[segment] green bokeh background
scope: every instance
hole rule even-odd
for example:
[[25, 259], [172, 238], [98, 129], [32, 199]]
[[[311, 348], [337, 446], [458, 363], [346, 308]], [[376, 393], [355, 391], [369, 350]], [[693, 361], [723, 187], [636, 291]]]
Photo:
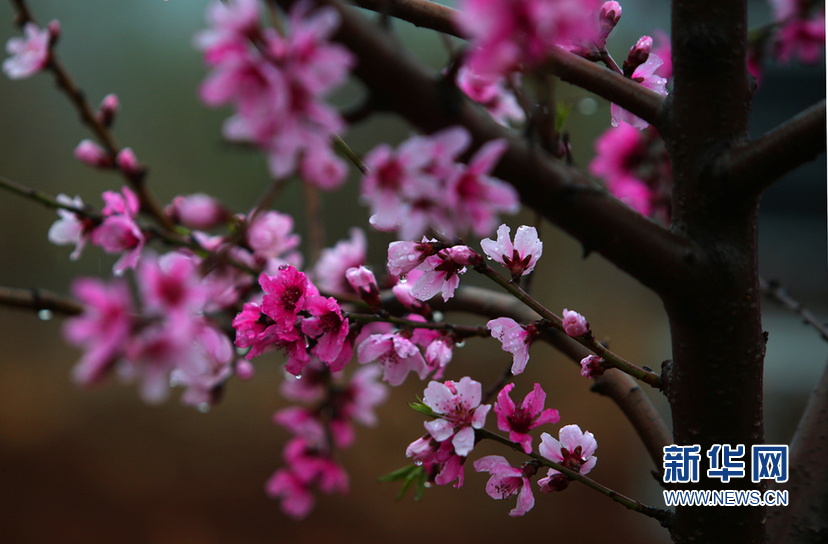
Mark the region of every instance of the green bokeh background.
[[[656, 522], [635, 515], [575, 484], [563, 494], [537, 495], [535, 509], [522, 518], [508, 518], [514, 499], [497, 503], [484, 494], [485, 477], [467, 467], [465, 487], [430, 489], [423, 502], [395, 501], [397, 485], [378, 483], [375, 478], [405, 464], [404, 447], [423, 433], [422, 416], [405, 407], [425, 386], [412, 378], [382, 407], [378, 429], [358, 429], [358, 443], [341, 457], [351, 476], [351, 495], [320, 498], [315, 512], [303, 523], [291, 522], [263, 492], [264, 482], [281, 463], [281, 446], [288, 435], [270, 422], [271, 413], [283, 405], [276, 392], [281, 373], [277, 354], [258, 359], [256, 380], [230, 383], [224, 402], [204, 415], [173, 400], [157, 408], [143, 405], [133, 388], [113, 380], [88, 392], [73, 386], [68, 375], [79, 353], [61, 342], [60, 319], [41, 321], [32, 313], [0, 308], [0, 522], [6, 543], [243, 543], [303, 541], [363, 542], [367, 541], [422, 542], [435, 537], [478, 543], [514, 538], [617, 542], [670, 541]], [[203, 191], [216, 195], [235, 211], [246, 211], [269, 183], [264, 160], [257, 154], [221, 143], [220, 127], [229, 110], [208, 110], [198, 102], [195, 90], [206, 72], [190, 40], [203, 23], [204, 0], [83, 0], [75, 2], [31, 1], [32, 12], [42, 22], [58, 18], [63, 29], [58, 55], [94, 105], [108, 92], [117, 92], [122, 104], [114, 135], [151, 168], [147, 183], [163, 203], [180, 194]], [[661, 305], [653, 295], [595, 255], [582, 261], [580, 247], [548, 224], [541, 225], [544, 253], [535, 278], [535, 295], [554, 310], [573, 307], [587, 316], [594, 330], [628, 359], [655, 367], [669, 356], [669, 332]], [[89, 135], [47, 75], [21, 81], [0, 78], [0, 175], [50, 193], [80, 194], [87, 203], [100, 207], [100, 192], [121, 187], [121, 178], [84, 167], [71, 156], [76, 143]], [[765, 276], [778, 278], [821, 316], [828, 312], [826, 287], [825, 156], [774, 187], [762, 205], [760, 268]], [[599, 462], [592, 476], [616, 490], [655, 505], [663, 504], [647, 455], [611, 402], [592, 393], [573, 365], [544, 345], [537, 345], [515, 391], [520, 398], [540, 380], [565, 424], [577, 423], [597, 435]], [[66, 293], [72, 278], [80, 275], [109, 276], [114, 258], [91, 246], [78, 263], [69, 261], [70, 248], [49, 245], [45, 235], [56, 214], [31, 202], [0, 192], [0, 285], [44, 288]], [[770, 332], [766, 380], [768, 442], [788, 443], [809, 390], [826, 362], [826, 344], [795, 317], [766, 302], [765, 328]], [[824, 68], [770, 68], [755, 101], [754, 129], [757, 135], [824, 96]], [[574, 107], [568, 122], [577, 163], [586, 165], [592, 154], [592, 142], [609, 124], [609, 104], [562, 83], [558, 95]], [[350, 226], [366, 226], [367, 210], [358, 203], [358, 183], [354, 176], [345, 187], [322, 198], [328, 246], [346, 236]], [[485, 384], [495, 379], [510, 360], [492, 341], [476, 340], [457, 352], [446, 378], [471, 375]], [[611, 42], [618, 59], [642, 32], [670, 26], [663, 2], [624, 2], [624, 17]], [[398, 117], [381, 115], [352, 129], [345, 138], [359, 154], [381, 141], [399, 142], [411, 131]], [[394, 27], [422, 60], [439, 70], [447, 56], [436, 34], [397, 22]], [[297, 217], [297, 231], [305, 234], [302, 187], [294, 182], [274, 206]], [[0, 43], [16, 35], [9, 3], [0, 4]], [[380, 269], [387, 234], [369, 233], [371, 261]], [[340, 105], [354, 104], [362, 92], [353, 82], [335, 97]], [[512, 226], [535, 222], [530, 213], [507, 219]], [[758, 23], [767, 19], [767, 8], [751, 5]], [[497, 453], [520, 459], [485, 443], [480, 454]], [[666, 402], [654, 399], [668, 419]]]

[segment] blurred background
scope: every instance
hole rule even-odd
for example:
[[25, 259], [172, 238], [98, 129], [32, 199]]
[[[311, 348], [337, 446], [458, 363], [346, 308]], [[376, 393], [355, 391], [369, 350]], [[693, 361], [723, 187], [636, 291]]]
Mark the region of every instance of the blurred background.
[[[285, 404], [276, 393], [282, 365], [275, 353], [257, 360], [257, 377], [249, 383], [230, 382], [224, 401], [205, 415], [172, 399], [157, 408], [143, 405], [133, 387], [111, 381], [90, 391], [73, 386], [68, 375], [79, 353], [61, 341], [61, 319], [41, 320], [33, 313], [0, 308], [0, 526], [8, 543], [251, 543], [305, 540], [419, 542], [444, 534], [461, 543], [543, 537], [591, 542], [612, 538], [615, 543], [670, 540], [655, 521], [634, 514], [576, 484], [562, 494], [536, 495], [536, 508], [520, 519], [507, 516], [515, 499], [497, 502], [483, 492], [487, 477], [468, 468], [464, 488], [432, 488], [418, 504], [409, 495], [397, 503], [398, 484], [379, 484], [376, 478], [406, 464], [405, 446], [423, 433], [422, 416], [406, 407], [425, 386], [413, 378], [395, 391], [380, 412], [380, 427], [358, 429], [357, 443], [341, 455], [352, 482], [349, 496], [320, 496], [315, 512], [302, 523], [291, 522], [264, 493], [264, 482], [281, 464], [281, 447], [288, 435], [271, 423], [271, 414]], [[123, 106], [115, 125], [116, 137], [150, 167], [149, 186], [165, 204], [175, 195], [204, 191], [220, 198], [236, 211], [247, 211], [269, 182], [263, 157], [222, 144], [219, 127], [230, 112], [205, 109], [195, 95], [206, 70], [190, 39], [203, 26], [204, 0], [83, 1], [38, 0], [29, 4], [39, 22], [59, 19], [63, 29], [58, 55], [95, 106], [106, 93], [117, 92]], [[546, 223], [540, 227], [545, 250], [535, 280], [535, 295], [552, 309], [573, 308], [587, 316], [593, 329], [626, 358], [656, 368], [670, 356], [669, 331], [659, 300], [596, 255], [582, 260], [580, 247]], [[48, 75], [21, 81], [0, 80], [0, 175], [53, 194], [68, 192], [99, 208], [101, 192], [123, 185], [116, 175], [94, 171], [73, 160], [72, 149], [88, 134]], [[824, 155], [771, 188], [762, 202], [760, 268], [767, 279], [777, 279], [819, 316], [828, 316], [826, 273], [826, 175]], [[613, 489], [658, 507], [663, 505], [650, 460], [610, 400], [593, 395], [573, 365], [545, 345], [537, 345], [512, 397], [522, 398], [538, 380], [548, 393], [547, 405], [560, 409], [562, 424], [576, 423], [597, 435], [599, 463], [591, 475]], [[0, 285], [67, 292], [70, 281], [80, 275], [109, 276], [114, 258], [89, 247], [80, 261], [69, 261], [70, 248], [51, 245], [45, 236], [57, 214], [31, 202], [0, 192]], [[828, 346], [815, 332], [771, 301], [763, 301], [765, 329], [769, 331], [766, 378], [767, 442], [788, 444], [811, 387], [826, 364]], [[763, 84], [754, 97], [753, 136], [757, 136], [825, 96], [825, 68], [793, 66], [768, 66]], [[558, 93], [574, 107], [569, 122], [576, 162], [585, 166], [592, 157], [592, 141], [609, 126], [609, 104], [562, 83]], [[624, 17], [609, 41], [615, 56], [620, 59], [641, 34], [670, 27], [663, 1], [624, 1]], [[455, 379], [470, 374], [485, 384], [494, 381], [510, 359], [490, 342], [476, 340], [457, 351], [446, 377]], [[367, 226], [367, 210], [358, 203], [355, 178], [343, 188], [322, 198], [329, 247], [353, 226]], [[351, 129], [345, 138], [357, 153], [365, 153], [379, 141], [401, 142], [411, 131], [399, 118], [380, 116]], [[393, 26], [422, 59], [438, 69], [447, 59], [437, 34], [395, 21]], [[304, 234], [304, 210], [300, 184], [291, 184], [274, 206], [297, 217], [297, 231]], [[9, 3], [0, 6], [0, 42], [17, 35]], [[379, 268], [389, 236], [369, 232], [370, 260]], [[355, 83], [338, 94], [339, 104], [351, 104], [361, 96]], [[752, 24], [768, 21], [767, 6], [751, 2]], [[513, 226], [535, 221], [528, 214], [506, 219]], [[485, 443], [480, 454], [496, 453], [520, 459]], [[653, 398], [669, 422], [666, 402]]]

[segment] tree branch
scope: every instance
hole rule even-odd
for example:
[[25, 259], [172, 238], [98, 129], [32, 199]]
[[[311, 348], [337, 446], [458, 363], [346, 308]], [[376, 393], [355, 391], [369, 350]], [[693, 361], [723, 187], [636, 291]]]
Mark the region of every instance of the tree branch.
[[[359, 62], [354, 71], [375, 96], [383, 96], [381, 107], [399, 114], [427, 134], [457, 124], [469, 129], [476, 147], [496, 138], [506, 138], [510, 145], [493, 174], [515, 186], [524, 203], [580, 241], [586, 253], [595, 251], [658, 293], [674, 288], [676, 282], [685, 281], [689, 270], [684, 259], [693, 257], [694, 248], [686, 239], [667, 230], [639, 214], [592, 182], [579, 170], [556, 161], [517, 134], [498, 124], [483, 111], [464, 98], [456, 88], [444, 84], [377, 27], [351, 11], [332, 1], [342, 15], [342, 23], [335, 37], [357, 55]], [[289, 8], [293, 0], [276, 0], [285, 8]]]
[[826, 454], [828, 450], [828, 375], [827, 366], [820, 382], [814, 390], [791, 443], [789, 465], [790, 469], [788, 482], [779, 486], [790, 490], [790, 501], [788, 505], [768, 509], [767, 528], [769, 540], [772, 544], [806, 544], [825, 541], [828, 536], [828, 466]]
[[778, 282], [773, 280], [767, 281], [760, 277], [760, 291], [765, 295], [773, 299], [784, 306], [789, 310], [799, 314], [803, 319], [806, 324], [810, 325], [819, 332], [823, 339], [828, 340], [828, 324], [821, 321], [807, 308], [800, 302], [792, 298], [788, 293]]
[[73, 299], [45, 290], [35, 288], [33, 289], [25, 289], [0, 286], [0, 305], [35, 310], [49, 310], [67, 316], [72, 316], [79, 315], [83, 310], [83, 306]]
[[[544, 69], [568, 82], [615, 103], [652, 124], [661, 131], [667, 129], [662, 120], [662, 109], [664, 102], [664, 97], [619, 74], [555, 46]], [[354, 0], [358, 6], [407, 21], [419, 27], [428, 28], [457, 37], [465, 38], [455, 23], [457, 10], [426, 0]]]
[[[612, 399], [628, 419], [639, 436], [658, 470], [662, 467], [663, 447], [672, 444], [672, 437], [665, 423], [645, 392], [641, 389], [633, 379], [620, 371], [609, 370], [596, 380], [591, 390]], [[520, 322], [529, 322], [538, 319], [538, 315], [513, 297], [480, 288], [464, 286], [457, 290], [454, 297], [447, 302], [443, 302], [439, 297], [428, 303], [435, 309], [442, 311], [466, 312], [494, 319], [501, 317], [510, 317]], [[589, 350], [555, 329], [545, 329], [538, 338], [548, 343], [576, 363], [591, 353]]]
[[733, 150], [720, 161], [718, 175], [729, 179], [735, 191], [758, 194], [784, 175], [826, 152], [826, 101], [819, 102], [765, 134], [760, 138]]

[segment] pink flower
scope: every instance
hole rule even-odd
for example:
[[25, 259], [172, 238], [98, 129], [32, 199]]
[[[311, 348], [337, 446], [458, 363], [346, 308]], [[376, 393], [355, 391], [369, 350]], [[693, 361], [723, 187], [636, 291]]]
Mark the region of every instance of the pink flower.
[[[69, 258], [74, 261], [78, 259], [89, 237], [91, 231], [94, 227], [94, 221], [80, 217], [74, 213], [58, 207], [57, 212], [60, 217], [50, 228], [47, 236], [49, 241], [57, 245], [75, 244], [75, 248]], [[56, 199], [59, 203], [72, 206], [78, 209], [84, 209], [84, 203], [78, 195], [73, 200], [64, 194], [58, 194]]]
[[124, 377], [141, 380], [139, 391], [143, 401], [155, 405], [165, 400], [169, 394], [170, 376], [175, 369], [193, 356], [194, 331], [186, 317], [180, 316], [176, 321], [155, 324], [145, 328], [132, 337], [125, 358], [128, 364], [120, 369]]
[[795, 18], [782, 26], [776, 35], [773, 50], [774, 57], [782, 63], [789, 62], [794, 56], [798, 56], [801, 61], [806, 64], [814, 64], [818, 62], [824, 52], [826, 35], [825, 22], [825, 15], [824, 11], [810, 19]]
[[539, 239], [535, 227], [519, 226], [515, 236], [514, 246], [510, 239], [510, 228], [504, 224], [498, 228], [496, 242], [488, 238], [481, 241], [481, 247], [489, 258], [498, 262], [510, 271], [512, 278], [516, 278], [531, 273], [542, 253], [543, 245]]
[[458, 261], [464, 260], [465, 255], [460, 248], [467, 246], [457, 246], [445, 250], [441, 250], [438, 254], [428, 257], [419, 268], [425, 273], [415, 282], [412, 288], [412, 293], [418, 300], [427, 301], [441, 291], [444, 302], [450, 299], [459, 285], [459, 276], [466, 272], [466, 267]]
[[[542, 442], [539, 448], [539, 453], [544, 457], [580, 474], [587, 474], [595, 465], [598, 459], [594, 457], [594, 453], [597, 448], [597, 443], [591, 432], [582, 432], [578, 425], [567, 425], [559, 431], [559, 441], [547, 433], [542, 433], [541, 438]], [[547, 477], [538, 481], [542, 491], [547, 492], [560, 490], [566, 487], [568, 480], [558, 471], [554, 469], [549, 469]]]
[[221, 2], [217, 1], [207, 6], [206, 19], [211, 28], [200, 32], [194, 37], [195, 46], [204, 50], [207, 63], [216, 64], [222, 60], [228, 55], [244, 47], [247, 37], [255, 36], [259, 28], [259, 19], [258, 2], [254, 0], [233, 0], [229, 2]]
[[389, 393], [387, 386], [379, 383], [378, 379], [382, 372], [381, 366], [376, 365], [366, 365], [355, 371], [352, 376], [350, 382], [346, 388], [340, 403], [336, 406], [338, 417], [352, 419], [365, 426], [372, 427], [376, 425], [377, 419], [375, 408], [385, 402]]
[[24, 27], [25, 38], [10, 38], [6, 45], [7, 52], [12, 56], [6, 59], [2, 65], [3, 72], [11, 79], [20, 79], [27, 78], [45, 68], [51, 60], [50, 43], [53, 39], [49, 28], [39, 29], [35, 23], [27, 22]]
[[197, 260], [193, 257], [177, 252], [171, 252], [157, 258], [152, 252], [142, 261], [137, 274], [138, 284], [144, 305], [147, 310], [162, 315], [175, 312], [179, 312], [189, 315], [199, 312], [204, 306], [206, 299], [206, 293], [202, 285]]
[[656, 198], [654, 192], [650, 190], [646, 183], [636, 177], [627, 175], [616, 178], [608, 185], [609, 191], [617, 198], [641, 214], [648, 217], [653, 213], [653, 206], [652, 201]]
[[414, 459], [415, 464], [423, 466], [428, 474], [436, 474], [433, 481], [439, 485], [446, 485], [456, 480], [454, 488], [461, 488], [464, 482], [464, 465], [467, 458], [456, 454], [453, 443], [447, 440], [440, 443], [435, 440], [427, 433], [425, 436], [411, 443], [406, 450], [406, 456]]
[[281, 328], [261, 312], [260, 305], [252, 302], [244, 303], [243, 309], [233, 320], [232, 325], [236, 330], [235, 345], [240, 348], [251, 348], [245, 358], [251, 359], [261, 354], [267, 348], [278, 340], [278, 332]]
[[562, 326], [567, 335], [574, 337], [580, 337], [590, 332], [589, 324], [583, 316], [577, 312], [564, 309], [563, 312]]
[[424, 236], [421, 242], [405, 241], [399, 241], [390, 243], [388, 249], [388, 259], [387, 268], [392, 275], [403, 278], [408, 275], [411, 271], [418, 267], [429, 257], [437, 253], [442, 246], [434, 239], [426, 239]]
[[649, 36], [643, 36], [631, 47], [623, 66], [624, 75], [631, 76], [637, 68], [642, 64], [646, 62], [653, 48], [653, 39]]
[[[655, 72], [664, 62], [655, 54], [650, 53], [645, 62], [636, 68], [632, 75], [631, 79], [656, 92], [664, 96], [668, 94], [666, 87], [667, 80], [655, 74]], [[627, 123], [639, 129], [643, 129], [647, 127], [649, 123], [616, 105], [612, 103], [611, 108], [612, 120], [611, 125], [616, 128], [622, 122]]]
[[525, 119], [525, 113], [518, 103], [513, 92], [506, 88], [506, 78], [497, 74], [482, 75], [475, 72], [465, 63], [457, 72], [456, 81], [457, 86], [472, 100], [484, 106], [494, 119], [506, 127], [510, 121], [520, 125]]
[[96, 143], [88, 139], [83, 139], [74, 150], [74, 156], [85, 165], [97, 168], [107, 168], [113, 165], [108, 152]]
[[291, 216], [274, 211], [266, 211], [258, 214], [248, 226], [246, 235], [248, 244], [258, 258], [262, 260], [279, 258], [299, 245], [300, 239], [299, 235], [292, 233], [294, 224]]
[[619, 22], [622, 14], [622, 6], [616, 1], [608, 1], [601, 5], [599, 12], [598, 21], [600, 30], [598, 43], [605, 45], [607, 37]]
[[605, 178], [610, 184], [618, 177], [627, 176], [632, 173], [632, 169], [646, 157], [647, 151], [643, 133], [627, 123], [623, 123], [616, 128], [611, 128], [605, 131], [595, 142], [595, 158], [589, 163], [589, 172], [595, 176]]
[[522, 374], [529, 359], [529, 347], [537, 332], [533, 327], [527, 328], [519, 324], [512, 319], [506, 317], [502, 317], [487, 322], [487, 327], [491, 332], [492, 336], [501, 342], [503, 350], [513, 355], [513, 364], [511, 370], [513, 375]]
[[539, 383], [535, 383], [533, 391], [526, 395], [520, 407], [516, 407], [509, 394], [514, 387], [512, 382], [503, 388], [498, 395], [494, 408], [497, 418], [498, 428], [503, 431], [509, 431], [509, 439], [522, 445], [525, 453], [529, 454], [532, 450], [532, 438], [527, 431], [547, 423], [557, 423], [560, 419], [558, 411], [551, 408], [543, 410], [546, 395]]
[[373, 334], [360, 344], [357, 350], [358, 359], [360, 363], [364, 364], [376, 361], [382, 366], [384, 372], [383, 380], [394, 386], [401, 385], [411, 370], [417, 373], [421, 379], [425, 379], [429, 370], [418, 347], [398, 332], [382, 334]]
[[474, 47], [469, 63], [474, 70], [483, 74], [491, 73], [504, 75], [525, 65], [531, 68], [541, 65], [551, 50], [557, 43], [578, 42], [590, 42], [598, 38], [594, 15], [602, 3], [596, 0], [517, 0], [506, 3], [495, 0], [465, 0], [460, 6], [458, 24], [471, 39]]
[[206, 322], [196, 323], [196, 331], [194, 335], [189, 357], [179, 362], [170, 375], [170, 382], [187, 388], [181, 396], [181, 404], [200, 407], [216, 403], [221, 398], [224, 384], [234, 372], [231, 363], [234, 354], [230, 340], [225, 334]]
[[300, 173], [303, 180], [322, 190], [332, 190], [338, 188], [345, 182], [348, 170], [347, 164], [327, 147], [315, 147], [308, 148], [304, 154], [300, 163]]
[[300, 272], [290, 265], [286, 265], [279, 268], [274, 276], [263, 274], [259, 277], [259, 282], [265, 294], [263, 298], [262, 309], [265, 314], [285, 329], [292, 329], [296, 322], [299, 312], [305, 308], [307, 296], [317, 294], [316, 289], [308, 280], [304, 273]]
[[656, 70], [656, 74], [668, 80], [672, 77], [672, 66], [671, 43], [670, 37], [664, 32], [660, 30], [654, 31], [655, 43], [652, 53], [658, 56], [664, 63]]
[[84, 354], [73, 370], [73, 377], [76, 382], [86, 385], [99, 382], [117, 360], [122, 356], [134, 325], [133, 306], [128, 286], [120, 279], [107, 284], [95, 278], [79, 278], [72, 283], [71, 294], [84, 305], [84, 312], [79, 316], [68, 319], [64, 324], [63, 333], [68, 342], [84, 349]]
[[432, 409], [434, 413], [441, 417], [425, 423], [425, 427], [434, 440], [441, 442], [451, 439], [452, 444], [457, 455], [465, 457], [470, 453], [474, 446], [474, 429], [482, 428], [491, 405], [480, 405], [482, 393], [481, 384], [468, 377], [463, 377], [459, 382], [449, 381], [442, 383], [431, 381], [425, 391], [423, 399], [424, 403]]
[[266, 483], [265, 487], [267, 494], [273, 498], [280, 499], [280, 507], [283, 513], [296, 520], [302, 519], [308, 516], [316, 503], [308, 483], [299, 478], [291, 469], [283, 468], [276, 471]]
[[228, 210], [216, 199], [203, 193], [197, 193], [187, 196], [177, 196], [173, 199], [173, 203], [165, 209], [165, 213], [175, 222], [191, 229], [208, 230], [228, 221], [230, 217]]
[[366, 260], [367, 241], [364, 232], [358, 228], [351, 228], [350, 233], [350, 239], [341, 240], [332, 248], [326, 248], [321, 251], [320, 257], [313, 270], [312, 276], [317, 287], [326, 293], [339, 294], [347, 294], [352, 292], [346, 277], [347, 270], [354, 267], [358, 267], [364, 264]]
[[533, 508], [535, 502], [530, 485], [529, 476], [534, 474], [535, 470], [530, 466], [525, 469], [512, 467], [503, 456], [491, 455], [480, 458], [472, 464], [477, 472], [489, 472], [491, 476], [486, 486], [486, 493], [496, 500], [504, 499], [516, 494], [518, 495], [517, 506], [508, 513], [511, 517], [521, 516]]
[[113, 273], [117, 276], [123, 275], [126, 269], [136, 267], [142, 251], [145, 241], [144, 235], [132, 217], [127, 215], [111, 215], [103, 220], [102, 224], [93, 230], [91, 234], [92, 243], [101, 247], [108, 253], [124, 252], [113, 267]]
[[116, 157], [116, 163], [119, 169], [124, 173], [129, 176], [137, 175], [140, 171], [140, 166], [137, 158], [131, 148], [127, 147], [119, 151]]
[[488, 141], [471, 159], [467, 167], [459, 168], [449, 182], [448, 197], [448, 205], [457, 215], [455, 222], [468, 227], [479, 236], [487, 234], [493, 230], [498, 212], [513, 214], [519, 209], [519, 200], [516, 190], [510, 185], [489, 175], [509, 145], [504, 139]]

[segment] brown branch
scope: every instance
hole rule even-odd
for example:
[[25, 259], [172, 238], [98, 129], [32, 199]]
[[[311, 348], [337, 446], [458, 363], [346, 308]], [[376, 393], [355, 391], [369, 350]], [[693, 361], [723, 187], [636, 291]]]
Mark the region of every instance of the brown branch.
[[[551, 51], [545, 69], [565, 81], [585, 89], [620, 106], [652, 124], [661, 131], [666, 130], [662, 117], [664, 97], [620, 74], [555, 46]], [[426, 0], [354, 0], [358, 6], [405, 20], [417, 26], [431, 29], [457, 37], [465, 38], [455, 23], [457, 10]]]
[[[649, 398], [633, 379], [620, 371], [610, 370], [596, 380], [592, 390], [613, 400], [630, 422], [639, 436], [657, 468], [661, 471], [663, 455], [663, 447], [672, 444], [671, 435], [665, 423]], [[529, 322], [538, 319], [538, 315], [513, 297], [480, 288], [464, 286], [457, 290], [454, 297], [445, 303], [438, 297], [428, 303], [435, 309], [447, 312], [464, 312], [495, 319], [499, 317], [509, 317], [519, 322]], [[538, 337], [551, 345], [577, 364], [591, 352], [558, 330], [549, 328]]]
[[798, 426], [790, 447], [789, 478], [787, 482], [777, 486], [789, 490], [789, 504], [768, 509], [767, 528], [770, 544], [807, 544], [826, 541], [828, 534], [828, 461], [828, 366], [826, 367], [820, 382], [811, 394], [807, 407]]
[[800, 302], [792, 298], [786, 290], [775, 280], [768, 281], [760, 277], [759, 281], [761, 293], [772, 298], [784, 306], [791, 311], [799, 314], [803, 319], [805, 323], [815, 328], [826, 341], [828, 341], [828, 324], [821, 321], [807, 308]]
[[39, 289], [26, 289], [6, 287], [0, 286], [0, 305], [33, 310], [37, 311], [42, 310], [49, 310], [56, 313], [67, 316], [72, 316], [79, 315], [83, 310], [83, 306], [71, 298], [54, 293], [50, 291]]
[[785, 174], [814, 159], [826, 152], [826, 103], [824, 99], [765, 134], [760, 138], [733, 150], [718, 163], [719, 175], [728, 179], [736, 191], [758, 194]]
[[[580, 241], [587, 253], [594, 250], [646, 285], [661, 293], [688, 279], [686, 275], [694, 270], [686, 265], [686, 259], [693, 258], [695, 250], [685, 239], [645, 218], [592, 182], [579, 170], [556, 161], [518, 135], [493, 121], [487, 114], [460, 95], [456, 89], [446, 89], [428, 68], [401, 49], [399, 45], [373, 24], [352, 11], [332, 2], [342, 13], [342, 23], [335, 37], [357, 55], [359, 62], [354, 71], [375, 96], [383, 96], [381, 107], [401, 115], [424, 132], [429, 133], [459, 124], [468, 129], [476, 147], [496, 138], [506, 138], [510, 145], [493, 174], [515, 186], [524, 203]], [[287, 9], [293, 0], [278, 0]]]
[[[94, 134], [108, 154], [112, 165], [116, 164], [116, 157], [122, 149], [118, 144], [110, 131], [96, 116], [92, 108], [87, 101], [83, 92], [74, 82], [69, 73], [59, 61], [53, 47], [50, 53], [50, 62], [46, 67], [53, 75], [58, 88], [65, 93], [79, 114], [81, 120]], [[119, 170], [136, 193], [140, 200], [142, 211], [153, 217], [165, 228], [171, 231], [175, 231], [175, 226], [168, 217], [164, 214], [160, 205], [154, 196], [146, 187], [145, 180], [147, 170], [143, 165], [133, 171]], [[36, 23], [24, 0], [10, 0], [17, 13], [15, 24], [21, 29], [29, 22]]]

